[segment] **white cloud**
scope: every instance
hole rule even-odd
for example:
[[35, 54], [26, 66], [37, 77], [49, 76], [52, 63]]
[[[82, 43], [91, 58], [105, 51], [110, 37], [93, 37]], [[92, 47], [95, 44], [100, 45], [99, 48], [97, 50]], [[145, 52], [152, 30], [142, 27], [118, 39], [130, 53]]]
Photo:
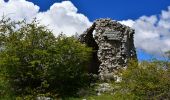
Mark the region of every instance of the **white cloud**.
[[4, 0], [0, 0], [0, 5], [1, 7], [4, 3]]
[[77, 12], [77, 8], [69, 1], [64, 1], [60, 3], [56, 3], [51, 6], [50, 9], [44, 12], [40, 12], [39, 10], [39, 6], [35, 5], [31, 2], [29, 2], [25, 0], [9, 0], [8, 2], [4, 2], [4, 0], [0, 0], [0, 16], [4, 15], [13, 19], [14, 20], [19, 20], [26, 19], [27, 21], [31, 21], [32, 19], [36, 17], [39, 21], [40, 19], [40, 23], [48, 26], [54, 33], [56, 35], [60, 34], [62, 32], [67, 35], [70, 36], [76, 33], [76, 32], [80, 34], [88, 27], [92, 24], [91, 23], [86, 16]]
[[91, 24], [88, 19], [87, 17], [86, 17], [82, 14], [77, 13], [77, 8], [69, 1], [65, 1], [61, 3], [56, 3], [52, 5], [48, 11], [44, 12], [38, 14], [37, 17], [39, 19], [41, 19], [41, 22], [46, 25], [50, 25], [49, 27], [54, 30], [55, 33], [59, 33], [62, 32], [68, 35], [71, 35], [76, 33], [77, 31], [79, 34], [81, 33], [88, 27], [91, 25]]
[[132, 27], [135, 22], [133, 20], [129, 19], [127, 20], [118, 21], [120, 22], [120, 23], [130, 27]]
[[2, 1], [4, 0], [0, 0], [1, 5], [0, 6], [0, 16], [3, 16], [4, 15], [13, 19], [14, 20], [21, 20], [25, 18], [27, 20], [29, 20], [35, 17], [36, 17], [37, 14], [39, 10], [39, 7], [30, 2], [28, 2], [24, 0], [8, 0], [10, 1], [6, 3], [4, 2]]
[[131, 27], [135, 29], [135, 37], [134, 35], [135, 46], [139, 49], [141, 49], [151, 54], [155, 54], [158, 55], [162, 54], [168, 50], [170, 50], [170, 7], [169, 5], [168, 10], [161, 11], [163, 12], [159, 15], [145, 16], [143, 16], [136, 20], [130, 20], [132, 19], [120, 21], [121, 23]]

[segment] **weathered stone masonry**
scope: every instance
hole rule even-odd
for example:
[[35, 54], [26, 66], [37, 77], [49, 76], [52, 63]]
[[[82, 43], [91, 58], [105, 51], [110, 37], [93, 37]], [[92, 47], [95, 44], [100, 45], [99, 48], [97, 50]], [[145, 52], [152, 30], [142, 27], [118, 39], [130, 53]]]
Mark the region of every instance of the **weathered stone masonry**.
[[111, 20], [112, 19], [100, 19], [96, 20], [90, 28], [89, 28], [80, 36], [79, 40], [83, 43], [87, 44], [87, 46], [92, 47], [94, 51], [93, 53], [93, 57], [90, 64], [89, 65], [89, 72], [97, 74], [99, 74], [99, 76], [101, 80], [105, 80], [109, 79], [114, 78], [114, 75], [118, 69], [126, 67], [128, 59], [137, 58], [133, 40], [134, 30], [129, 27], [126, 26], [119, 23], [119, 22]]

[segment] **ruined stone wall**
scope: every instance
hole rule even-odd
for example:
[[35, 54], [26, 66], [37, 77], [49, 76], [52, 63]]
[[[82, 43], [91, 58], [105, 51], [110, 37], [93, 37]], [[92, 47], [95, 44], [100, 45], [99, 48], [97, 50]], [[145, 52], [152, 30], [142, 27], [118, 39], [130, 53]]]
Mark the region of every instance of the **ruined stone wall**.
[[[136, 60], [136, 53], [133, 41], [134, 30], [129, 27], [126, 26], [119, 23], [119, 22], [111, 20], [112, 19], [99, 19], [95, 21], [92, 26], [88, 29], [81, 35], [79, 40], [83, 43], [85, 43], [90, 47], [92, 47], [94, 51], [93, 56], [93, 58], [95, 58], [95, 60], [93, 59], [91, 63], [96, 63], [96, 66], [95, 64], [91, 64], [90, 63], [89, 68], [96, 68], [99, 74], [99, 76], [101, 80], [105, 80], [114, 78], [114, 74], [116, 73], [119, 68], [126, 68], [128, 59], [135, 58]], [[94, 37], [93, 35], [94, 32]]]

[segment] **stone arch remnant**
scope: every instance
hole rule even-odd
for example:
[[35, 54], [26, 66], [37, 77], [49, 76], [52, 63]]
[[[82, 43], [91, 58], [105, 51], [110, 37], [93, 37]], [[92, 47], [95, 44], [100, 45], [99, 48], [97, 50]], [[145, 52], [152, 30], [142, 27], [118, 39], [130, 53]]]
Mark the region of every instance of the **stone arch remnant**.
[[94, 52], [93, 53], [92, 59], [89, 65], [89, 72], [92, 73], [99, 74], [99, 76], [101, 80], [105, 80], [114, 78], [114, 74], [116, 73], [118, 69], [122, 68], [126, 68], [128, 59], [137, 59], [136, 52], [134, 45], [133, 34], [134, 36], [134, 30], [127, 26], [123, 25], [116, 21], [109, 19], [98, 19], [92, 24], [93, 25], [89, 28], [81, 35], [80, 36], [79, 40], [83, 43], [87, 44], [87, 46], [92, 47]]

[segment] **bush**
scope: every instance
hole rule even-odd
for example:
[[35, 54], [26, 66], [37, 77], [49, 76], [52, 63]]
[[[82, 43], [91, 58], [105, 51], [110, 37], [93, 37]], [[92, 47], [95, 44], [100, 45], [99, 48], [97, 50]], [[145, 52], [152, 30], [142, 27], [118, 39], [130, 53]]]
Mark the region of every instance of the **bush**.
[[[49, 56], [48, 50], [52, 44], [53, 46], [54, 44], [55, 38], [52, 33], [43, 26], [38, 26], [38, 24], [35, 19], [32, 23], [28, 24], [24, 23], [26, 22], [20, 22], [18, 25], [17, 23], [8, 21], [4, 23], [2, 23], [3, 27], [8, 29], [6, 30], [1, 33], [1, 38], [2, 36], [6, 37], [2, 39], [1, 42], [3, 42], [3, 46], [2, 44], [3, 49], [0, 54], [1, 60], [0, 66], [5, 68], [6, 69], [7, 77], [12, 88], [14, 93], [17, 95], [21, 95], [32, 94], [32, 92], [45, 92], [41, 89], [44, 88], [42, 85], [46, 81], [45, 76], [46, 78], [46, 70], [47, 70], [49, 66], [47, 62], [49, 58], [48, 54]], [[15, 29], [16, 26], [19, 25], [19, 29]]]
[[[81, 87], [83, 86], [87, 86], [89, 81], [88, 79], [87, 70], [87, 66], [91, 52], [91, 48], [88, 48], [84, 45], [83, 45], [72, 37], [66, 37], [62, 35], [61, 35], [57, 38], [57, 42], [56, 45], [53, 50], [50, 57], [54, 58], [58, 58], [56, 59], [51, 59], [50, 64], [50, 69], [48, 70], [49, 76], [48, 80], [50, 84], [50, 90], [54, 89], [52, 88], [57, 88], [59, 92], [63, 94], [61, 95], [71, 95], [76, 94], [77, 90]], [[51, 63], [54, 62], [56, 63]]]
[[[19, 22], [15, 22], [8, 19], [2, 19], [0, 22], [0, 67], [1, 71], [0, 72], [5, 80], [9, 80], [9, 85], [11, 90], [14, 94], [18, 96], [33, 95], [50, 93], [55, 94], [68, 94], [76, 92], [80, 87], [86, 85], [87, 81], [87, 75], [86, 69], [89, 58], [91, 53], [91, 49], [80, 43], [72, 37], [61, 36], [55, 37], [50, 30], [49, 30], [44, 26], [40, 25], [36, 20], [33, 20], [32, 23], [26, 23], [25, 21]], [[0, 82], [4, 85], [5, 83]], [[2, 72], [5, 73], [6, 74], [2, 74]]]
[[[170, 98], [170, 64], [167, 62], [156, 61], [150, 62], [143, 62], [138, 64], [137, 62], [132, 61], [131, 63], [130, 61], [128, 68], [122, 72], [122, 81], [120, 84], [120, 89], [118, 93], [120, 93], [124, 95], [131, 95], [131, 96], [136, 98], [137, 99], [162, 99], [166, 99]], [[164, 67], [166, 64], [166, 70]]]

